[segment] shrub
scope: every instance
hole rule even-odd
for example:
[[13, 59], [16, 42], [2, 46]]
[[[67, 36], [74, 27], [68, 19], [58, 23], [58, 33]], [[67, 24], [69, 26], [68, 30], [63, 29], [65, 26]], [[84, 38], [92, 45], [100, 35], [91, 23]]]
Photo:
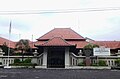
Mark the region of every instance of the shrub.
[[103, 60], [99, 60], [98, 64], [100, 65], [98, 66], [107, 66], [105, 61]]
[[21, 62], [20, 59], [14, 59], [14, 63], [20, 63]]
[[24, 61], [20, 61], [20, 59], [16, 59], [15, 58], [14, 63], [31, 63], [31, 59], [27, 58], [29, 59], [25, 59]]
[[78, 63], [78, 66], [84, 66], [86, 65], [82, 62]]
[[116, 65], [119, 66], [120, 66], [120, 59], [116, 59], [115, 62]]
[[98, 64], [96, 63], [92, 64], [90, 65], [92, 66], [98, 66]]
[[31, 63], [31, 59], [29, 58], [25, 59], [24, 61], [20, 61], [20, 59], [16, 59], [14, 60], [14, 64], [11, 64], [11, 66], [33, 66], [35, 65]]
[[27, 63], [31, 63], [31, 59], [29, 58], [26, 59], [22, 62]]

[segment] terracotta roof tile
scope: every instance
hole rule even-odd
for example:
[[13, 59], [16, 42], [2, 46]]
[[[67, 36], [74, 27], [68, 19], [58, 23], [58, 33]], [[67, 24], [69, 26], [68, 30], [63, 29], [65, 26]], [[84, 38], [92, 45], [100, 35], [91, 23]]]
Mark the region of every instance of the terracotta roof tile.
[[54, 37], [60, 37], [64, 39], [84, 39], [84, 40], [86, 39], [71, 29], [69, 28], [56, 28], [54, 29], [42, 36], [43, 37], [38, 38], [38, 40], [45, 40], [50, 39]]
[[46, 42], [44, 41], [38, 41], [34, 42], [31, 42], [30, 45], [31, 48], [37, 48], [33, 45], [40, 45]]
[[[66, 41], [60, 37], [55, 37], [51, 39], [40, 45], [43, 46], [73, 46], [73, 44], [70, 44]], [[75, 45], [74, 44], [74, 46], [75, 46]]]
[[98, 45], [107, 47], [113, 49], [115, 49], [120, 48], [120, 41], [95, 41], [94, 43]]
[[[6, 44], [8, 47], [9, 41], [9, 40], [4, 38], [0, 37], [0, 45]], [[15, 48], [15, 46], [16, 42], [10, 41], [10, 46], [11, 48]]]
[[76, 48], [84, 48], [84, 46], [85, 46], [89, 43], [85, 41], [67, 41], [68, 43], [76, 45], [75, 44], [77, 45]]

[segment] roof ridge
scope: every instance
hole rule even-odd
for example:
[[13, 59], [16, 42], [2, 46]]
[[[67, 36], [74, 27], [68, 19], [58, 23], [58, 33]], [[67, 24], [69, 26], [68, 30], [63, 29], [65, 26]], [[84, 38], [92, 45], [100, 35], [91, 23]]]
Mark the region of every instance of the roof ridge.
[[0, 39], [6, 40], [11, 42], [15, 42], [13, 41], [3, 37], [0, 37]]
[[46, 35], [53, 31], [53, 30], [58, 29], [70, 29], [68, 28], [55, 28], [51, 30], [46, 33], [37, 39], [38, 41], [39, 39], [40, 38], [41, 38]]
[[111, 41], [113, 40], [109, 41], [105, 40], [107, 41], [94, 41], [97, 42], [120, 42], [120, 41], [113, 41], [115, 40]]
[[53, 28], [56, 29], [72, 29], [69, 27], [67, 28]]
[[78, 35], [84, 39], [85, 39], [85, 38], [76, 32], [72, 29], [70, 28], [74, 33]]
[[[41, 41], [39, 40], [48, 40], [52, 38], [53, 37], [58, 36], [63, 37], [65, 39], [75, 39], [73, 40], [77, 39], [81, 40], [85, 40], [85, 38], [70, 28], [55, 28], [53, 29], [42, 36], [37, 39], [37, 40]], [[61, 35], [62, 36], [60, 36], [60, 35]]]
[[44, 36], [48, 34], [54, 30], [55, 28], [51, 30], [46, 33], [37, 39], [38, 40]]
[[66, 43], [70, 45], [72, 44], [69, 44], [66, 40], [61, 37], [57, 37], [61, 39]]

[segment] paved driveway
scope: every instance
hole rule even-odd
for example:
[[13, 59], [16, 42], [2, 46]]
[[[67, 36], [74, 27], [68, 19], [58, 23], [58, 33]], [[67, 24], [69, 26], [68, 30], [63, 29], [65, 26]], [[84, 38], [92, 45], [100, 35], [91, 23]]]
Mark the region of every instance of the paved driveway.
[[87, 70], [71, 69], [0, 69], [0, 79], [120, 79], [120, 71], [118, 70]]

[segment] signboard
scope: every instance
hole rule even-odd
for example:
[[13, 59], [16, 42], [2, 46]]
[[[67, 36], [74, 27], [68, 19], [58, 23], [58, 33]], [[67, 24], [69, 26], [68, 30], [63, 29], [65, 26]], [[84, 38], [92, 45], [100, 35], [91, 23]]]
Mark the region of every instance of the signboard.
[[105, 55], [110, 56], [110, 48], [101, 47], [99, 48], [94, 48], [93, 51], [94, 56], [107, 56]]

